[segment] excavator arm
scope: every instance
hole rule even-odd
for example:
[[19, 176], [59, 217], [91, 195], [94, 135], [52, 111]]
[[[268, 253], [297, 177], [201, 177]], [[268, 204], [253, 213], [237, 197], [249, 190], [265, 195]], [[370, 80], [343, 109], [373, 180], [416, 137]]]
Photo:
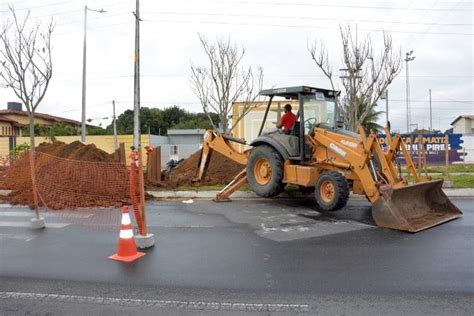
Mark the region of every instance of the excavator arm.
[[[201, 156], [199, 161], [197, 173], [194, 181], [200, 181], [205, 177], [213, 151], [216, 151], [234, 161], [243, 165], [246, 165], [248, 160], [248, 151], [239, 152], [232, 144], [232, 142], [245, 145], [247, 143], [243, 140], [227, 136], [211, 130], [208, 130], [204, 135], [204, 140], [202, 146]], [[247, 182], [246, 169], [244, 168], [233, 180], [216, 195], [214, 201], [230, 201], [229, 196]]]

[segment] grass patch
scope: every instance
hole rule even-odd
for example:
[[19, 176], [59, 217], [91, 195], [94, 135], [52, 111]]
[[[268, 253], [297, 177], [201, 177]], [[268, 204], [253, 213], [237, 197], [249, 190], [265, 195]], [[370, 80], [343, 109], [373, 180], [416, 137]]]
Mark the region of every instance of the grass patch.
[[[474, 188], [474, 175], [460, 175], [458, 176], [452, 176], [448, 179], [453, 182], [453, 188]], [[438, 179], [443, 179], [443, 177], [441, 176], [432, 176], [433, 180]]]
[[[461, 164], [458, 164], [454, 165], [450, 165], [449, 168], [449, 172], [452, 173], [474, 173], [474, 164], [466, 164], [465, 166]], [[446, 166], [429, 166], [427, 169], [428, 173], [445, 173], [446, 168], [444, 167]], [[402, 172], [407, 173], [407, 169], [404, 167], [402, 167]], [[424, 172], [424, 170], [422, 167], [422, 172]]]

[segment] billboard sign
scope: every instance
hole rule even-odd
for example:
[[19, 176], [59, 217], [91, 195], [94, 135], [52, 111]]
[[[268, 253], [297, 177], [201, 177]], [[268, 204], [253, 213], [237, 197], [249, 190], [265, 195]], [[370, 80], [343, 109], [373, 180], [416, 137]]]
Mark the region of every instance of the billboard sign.
[[[446, 151], [445, 141], [446, 135], [448, 136], [448, 140], [449, 162], [463, 161], [463, 153], [461, 152], [463, 140], [461, 138], [462, 134], [423, 134], [423, 140], [422, 142], [424, 147], [426, 159], [429, 164], [441, 164], [445, 163], [445, 149]], [[413, 161], [417, 162], [421, 149], [420, 134], [400, 134], [408, 149], [412, 156]], [[381, 135], [379, 138], [382, 146], [387, 146], [385, 135]], [[400, 163], [404, 164], [404, 159], [400, 156]]]

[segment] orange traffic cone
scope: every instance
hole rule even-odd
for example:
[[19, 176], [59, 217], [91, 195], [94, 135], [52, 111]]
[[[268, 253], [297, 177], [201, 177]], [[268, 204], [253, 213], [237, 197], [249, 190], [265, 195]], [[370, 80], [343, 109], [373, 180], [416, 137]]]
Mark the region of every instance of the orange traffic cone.
[[145, 255], [145, 253], [136, 251], [137, 249], [133, 233], [132, 225], [130, 217], [129, 212], [128, 206], [124, 206], [123, 209], [121, 224], [120, 236], [118, 244], [117, 253], [108, 258], [111, 259], [126, 262], [131, 262]]

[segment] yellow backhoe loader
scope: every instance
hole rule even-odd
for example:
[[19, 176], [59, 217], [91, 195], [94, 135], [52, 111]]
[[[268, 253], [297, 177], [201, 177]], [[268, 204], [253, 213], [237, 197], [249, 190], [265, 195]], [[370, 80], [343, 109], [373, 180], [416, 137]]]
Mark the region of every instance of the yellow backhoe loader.
[[[216, 196], [215, 201], [225, 201], [235, 191], [246, 182], [257, 195], [264, 197], [274, 197], [281, 193], [287, 184], [293, 184], [314, 192], [317, 208], [322, 211], [335, 211], [344, 207], [348, 201], [350, 191], [356, 194], [365, 195], [372, 204], [372, 216], [377, 226], [411, 232], [417, 232], [460, 217], [462, 213], [448, 198], [442, 190], [443, 180], [422, 179], [418, 174], [405, 144], [399, 134], [391, 136], [386, 128], [386, 147], [382, 146], [376, 133], [371, 132], [368, 136], [361, 127], [358, 134], [336, 126], [337, 110], [335, 104], [335, 91], [305, 86], [261, 90], [260, 95], [270, 97], [263, 118], [258, 137], [249, 144], [244, 140], [226, 136], [210, 129], [205, 135], [196, 181], [201, 180], [205, 175], [212, 151], [216, 151], [235, 161], [247, 166]], [[264, 130], [267, 117], [274, 97], [280, 97], [291, 100], [298, 100], [298, 120], [291, 132], [287, 134], [276, 128]], [[402, 156], [405, 160], [406, 166], [413, 180], [413, 184], [409, 184], [406, 178], [402, 177], [401, 170], [397, 162]], [[232, 143], [239, 143], [250, 148], [240, 152]]]

